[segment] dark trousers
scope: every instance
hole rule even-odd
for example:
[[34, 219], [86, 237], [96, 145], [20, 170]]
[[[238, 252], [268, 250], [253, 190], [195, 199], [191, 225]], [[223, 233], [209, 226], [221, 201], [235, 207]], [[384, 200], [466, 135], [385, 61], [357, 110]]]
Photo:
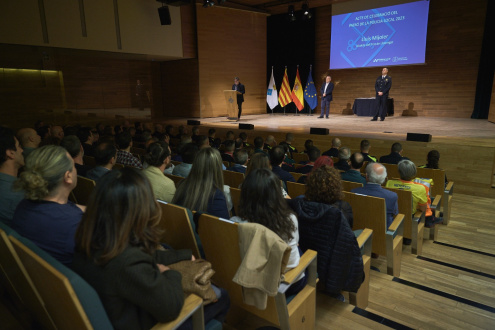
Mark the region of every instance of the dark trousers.
[[242, 111], [242, 104], [243, 102], [241, 101], [239, 101], [237, 102], [238, 106], [238, 119], [240, 119]]
[[380, 96], [377, 95], [376, 97], [375, 108], [375, 115], [372, 117], [376, 120], [379, 115], [381, 119], [384, 119], [386, 117], [387, 113], [387, 105], [388, 95], [384, 95]]
[[329, 116], [330, 104], [331, 101], [326, 99], [327, 98], [322, 98], [321, 103], [321, 112], [320, 116], [323, 117], [325, 113], [326, 118], [327, 117]]

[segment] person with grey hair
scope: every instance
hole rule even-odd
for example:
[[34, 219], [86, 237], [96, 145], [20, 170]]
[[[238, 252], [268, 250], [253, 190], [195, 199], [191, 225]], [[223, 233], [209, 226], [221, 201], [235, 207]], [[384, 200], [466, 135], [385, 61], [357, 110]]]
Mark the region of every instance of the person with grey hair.
[[385, 180], [387, 176], [387, 172], [385, 167], [379, 163], [370, 163], [366, 168], [366, 184], [362, 187], [356, 188], [351, 190], [352, 193], [360, 194], [364, 195], [377, 197], [385, 199], [387, 216], [387, 229], [393, 221], [394, 217], [398, 214], [398, 197], [396, 193], [388, 190], [381, 187], [381, 185]]
[[247, 164], [249, 159], [248, 158], [248, 151], [244, 149], [239, 149], [234, 152], [233, 157], [235, 161], [235, 164], [227, 169], [227, 170], [246, 174]]
[[346, 147], [341, 147], [339, 150], [339, 155], [338, 153], [339, 160], [338, 162], [334, 164], [334, 167], [342, 171], [347, 171], [351, 169], [350, 165], [349, 164], [349, 160], [351, 156], [351, 152], [350, 148]]

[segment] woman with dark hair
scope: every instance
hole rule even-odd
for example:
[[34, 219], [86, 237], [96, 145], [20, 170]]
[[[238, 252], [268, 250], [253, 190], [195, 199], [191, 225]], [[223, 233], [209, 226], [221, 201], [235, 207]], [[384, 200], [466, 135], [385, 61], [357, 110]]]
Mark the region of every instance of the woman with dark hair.
[[331, 205], [342, 211], [350, 226], [352, 229], [353, 223], [353, 215], [351, 205], [343, 200], [342, 185], [340, 173], [337, 169], [325, 165], [312, 171], [308, 177], [306, 187], [305, 200]]
[[[262, 152], [264, 153], [255, 153], [250, 159], [248, 163], [245, 175], [245, 178], [252, 171], [256, 169], [266, 168], [267, 169], [271, 170], [271, 166], [269, 157], [266, 153]], [[291, 198], [286, 191], [283, 186], [281, 186], [281, 190], [284, 198]]]
[[[149, 329], [159, 322], [173, 321], [180, 314], [184, 301], [180, 273], [170, 269], [166, 266], [183, 260], [194, 260], [190, 250], [165, 251], [160, 248], [158, 223], [161, 217], [161, 211], [154, 197], [150, 183], [141, 172], [130, 168], [110, 171], [102, 177], [90, 197], [87, 210], [76, 233], [76, 244], [73, 267], [98, 293], [113, 325], [116, 329]], [[225, 290], [221, 290], [223, 299], [210, 308], [228, 307], [228, 296]], [[209, 319], [218, 316], [222, 323], [226, 310], [222, 309], [222, 313], [214, 313]]]
[[[427, 157], [427, 164], [425, 165], [419, 166], [417, 167], [421, 168], [440, 169], [439, 165], [440, 155], [438, 151], [436, 150], [432, 150], [428, 152]], [[446, 174], [445, 177], [445, 187], [448, 183], [448, 180]]]
[[222, 168], [222, 161], [219, 150], [212, 148], [203, 148], [197, 154], [193, 162], [191, 170], [189, 174], [178, 186], [175, 194], [172, 203], [200, 212], [204, 212], [222, 218], [228, 219], [230, 216], [227, 202], [227, 198], [224, 192], [224, 184]]
[[176, 191], [175, 185], [173, 181], [163, 174], [165, 169], [170, 162], [171, 154], [168, 144], [164, 142], [154, 142], [148, 146], [146, 155], [145, 156], [145, 160], [149, 167], [143, 170], [143, 174], [149, 179], [156, 199], [167, 202], [171, 202]]
[[[299, 265], [300, 255], [298, 248], [299, 235], [297, 218], [288, 206], [281, 192], [281, 180], [269, 169], [263, 168], [252, 170], [246, 177], [242, 185], [238, 216], [232, 217], [231, 220], [237, 222], [249, 222], [261, 224], [274, 232], [288, 244], [291, 248], [291, 254], [287, 265], [287, 269], [291, 269]], [[303, 282], [294, 284], [295, 293], [291, 290], [290, 294], [294, 294], [305, 285], [305, 278]]]

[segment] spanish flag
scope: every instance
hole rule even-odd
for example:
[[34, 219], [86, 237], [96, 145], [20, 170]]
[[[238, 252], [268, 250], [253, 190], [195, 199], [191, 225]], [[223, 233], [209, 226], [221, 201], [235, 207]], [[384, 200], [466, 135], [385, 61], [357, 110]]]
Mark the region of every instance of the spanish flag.
[[295, 104], [298, 110], [300, 111], [304, 109], [304, 92], [299, 74], [298, 67], [297, 70], [296, 78], [292, 91], [291, 96], [292, 100]]
[[283, 107], [284, 107], [291, 102], [290, 89], [290, 87], [287, 72], [287, 68], [285, 68], [285, 72], [282, 83], [278, 98], [278, 101], [282, 108]]

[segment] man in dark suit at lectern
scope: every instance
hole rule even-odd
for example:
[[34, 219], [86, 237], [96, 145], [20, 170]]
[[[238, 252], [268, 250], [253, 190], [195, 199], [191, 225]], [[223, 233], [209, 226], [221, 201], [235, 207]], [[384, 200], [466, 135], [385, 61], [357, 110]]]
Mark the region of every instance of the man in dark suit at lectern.
[[331, 76], [327, 74], [326, 78], [326, 82], [322, 85], [321, 90], [322, 97], [321, 102], [321, 113], [319, 117], [317, 118], [323, 118], [325, 113], [325, 115], [328, 120], [329, 116], [329, 113], [330, 103], [333, 99], [332, 94], [334, 88], [334, 84], [331, 81]]
[[238, 77], [235, 77], [234, 84], [231, 89], [239, 92], [242, 94], [237, 94], [238, 113], [238, 117], [237, 122], [238, 120], [239, 122], [242, 111], [242, 103], [244, 102], [244, 98], [243, 96], [245, 93], [245, 88], [243, 84], [241, 84]]
[[390, 89], [392, 85], [392, 80], [390, 76], [388, 76], [388, 68], [382, 68], [382, 75], [377, 78], [375, 83], [376, 97], [376, 108], [374, 116], [371, 121], [377, 121], [378, 116], [380, 116], [380, 120], [383, 122], [387, 113], [387, 102]]

